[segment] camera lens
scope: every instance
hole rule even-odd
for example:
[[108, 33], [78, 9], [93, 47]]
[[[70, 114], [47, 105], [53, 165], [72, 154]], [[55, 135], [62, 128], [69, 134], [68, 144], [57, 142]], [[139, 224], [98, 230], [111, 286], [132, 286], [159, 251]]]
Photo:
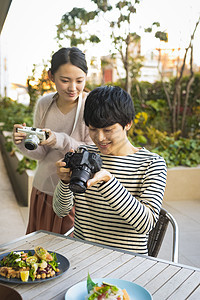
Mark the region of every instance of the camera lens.
[[86, 189], [86, 187], [83, 182], [79, 181], [78, 183], [78, 181], [74, 182], [72, 181], [69, 186], [70, 190], [75, 193], [84, 193]]
[[29, 136], [25, 139], [24, 143], [25, 147], [29, 150], [33, 150], [37, 149], [37, 147], [40, 142], [39, 137], [38, 139], [37, 135], [33, 134], [35, 135], [27, 135]]
[[83, 167], [83, 169], [74, 169], [71, 176], [70, 183], [69, 187], [72, 192], [77, 193], [84, 193], [87, 187], [87, 181], [89, 180], [91, 173], [90, 169], [86, 167]]

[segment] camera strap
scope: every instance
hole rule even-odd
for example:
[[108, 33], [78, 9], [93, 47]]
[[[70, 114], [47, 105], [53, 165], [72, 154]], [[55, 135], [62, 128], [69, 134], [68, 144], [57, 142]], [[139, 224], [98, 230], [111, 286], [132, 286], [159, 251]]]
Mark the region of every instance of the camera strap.
[[82, 92], [79, 96], [78, 101], [76, 113], [75, 119], [73, 127], [71, 134], [74, 132], [78, 119], [82, 104]]

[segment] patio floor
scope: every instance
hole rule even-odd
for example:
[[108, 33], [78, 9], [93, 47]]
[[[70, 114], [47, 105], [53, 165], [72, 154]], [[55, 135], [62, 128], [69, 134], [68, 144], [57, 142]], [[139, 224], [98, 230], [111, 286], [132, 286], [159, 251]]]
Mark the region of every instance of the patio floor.
[[[169, 201], [163, 203], [163, 207], [169, 211], [176, 219], [179, 226], [179, 263], [200, 268], [200, 201], [191, 201], [189, 198], [188, 201]], [[28, 217], [28, 207], [20, 206], [17, 202], [2, 159], [1, 152], [0, 153], [0, 192], [1, 190], [0, 199], [1, 208], [0, 211], [0, 225], [1, 231], [0, 240], [0, 244], [8, 242], [25, 234]], [[172, 238], [171, 225], [169, 225], [168, 230], [158, 257], [168, 260], [171, 260], [171, 250]]]

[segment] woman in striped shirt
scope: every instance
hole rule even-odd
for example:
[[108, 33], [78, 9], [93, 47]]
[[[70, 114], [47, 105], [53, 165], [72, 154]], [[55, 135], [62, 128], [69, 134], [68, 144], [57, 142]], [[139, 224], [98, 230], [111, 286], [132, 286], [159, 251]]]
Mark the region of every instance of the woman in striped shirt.
[[132, 145], [128, 139], [127, 132], [131, 126], [135, 115], [134, 110], [133, 102], [129, 94], [119, 87], [104, 86], [97, 88], [90, 92], [86, 100], [84, 112], [84, 120], [89, 129], [90, 136], [95, 145], [91, 146], [86, 146], [89, 152], [94, 152], [100, 154], [102, 161], [102, 168], [87, 183], [87, 190], [83, 193], [74, 193], [69, 189], [70, 175], [70, 170], [63, 161], [57, 161], [57, 172], [60, 179], [55, 191], [53, 203], [54, 211], [59, 217], [63, 217], [70, 213], [71, 209], [75, 206], [75, 214], [74, 237], [101, 244], [143, 254], [148, 254], [147, 244], [148, 234], [157, 222], [166, 184], [166, 165], [164, 159], [156, 154], [150, 152], [144, 148], [137, 148]]

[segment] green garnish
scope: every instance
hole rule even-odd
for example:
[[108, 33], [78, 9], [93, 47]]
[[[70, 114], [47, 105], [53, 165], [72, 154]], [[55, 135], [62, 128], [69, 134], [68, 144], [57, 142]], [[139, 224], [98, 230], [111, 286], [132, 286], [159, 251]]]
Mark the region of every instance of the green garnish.
[[29, 274], [29, 275], [33, 282], [35, 280], [34, 271], [34, 269], [30, 269]]
[[49, 264], [49, 266], [50, 264], [55, 272], [58, 266], [56, 253], [50, 253], [53, 258], [53, 261], [50, 261], [48, 262]]
[[97, 284], [93, 282], [89, 274], [89, 273], [88, 271], [87, 282], [87, 289], [89, 294], [91, 290], [96, 286], [97, 286]]
[[11, 252], [8, 256], [1, 260], [0, 263], [1, 266], [8, 266], [13, 268], [24, 267], [26, 266], [26, 263], [22, 260], [21, 259], [21, 255], [17, 253]]

